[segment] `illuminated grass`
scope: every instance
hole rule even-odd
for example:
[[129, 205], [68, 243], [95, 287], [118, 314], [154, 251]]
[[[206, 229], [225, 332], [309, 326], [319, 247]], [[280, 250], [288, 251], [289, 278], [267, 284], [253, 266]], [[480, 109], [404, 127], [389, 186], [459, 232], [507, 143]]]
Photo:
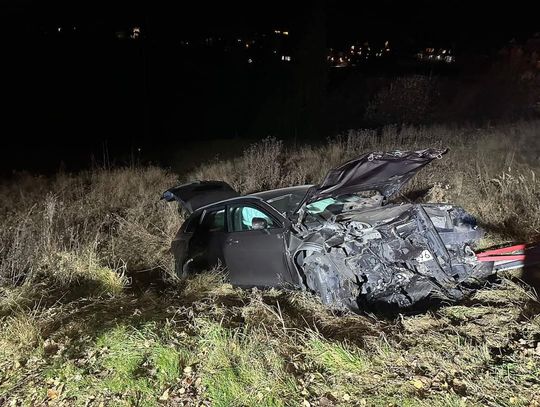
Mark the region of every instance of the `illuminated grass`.
[[97, 337], [95, 345], [87, 350], [83, 359], [85, 363], [77, 363], [72, 360], [61, 360], [46, 371], [46, 375], [52, 383], [63, 383], [61, 398], [70, 401], [77, 405], [84, 405], [93, 399], [117, 400], [123, 404], [130, 405], [153, 406], [158, 404], [158, 398], [168, 386], [175, 385], [182, 374], [183, 368], [193, 361], [193, 354], [186, 349], [165, 344], [159, 334], [156, 326], [148, 325], [138, 329], [121, 325]]
[[202, 330], [201, 345], [205, 355], [202, 361], [201, 368], [203, 375], [203, 382], [207, 389], [207, 394], [213, 405], [218, 406], [274, 406], [297, 405], [299, 397], [297, 385], [295, 379], [285, 371], [285, 360], [277, 353], [276, 345], [268, 342], [268, 336], [258, 332], [246, 333], [228, 330], [215, 323], [204, 323]]
[[304, 351], [308, 357], [324, 370], [334, 375], [344, 374], [348, 376], [366, 372], [370, 367], [370, 360], [358, 349], [341, 342], [335, 342], [329, 341], [320, 335], [315, 333], [311, 333], [306, 341]]

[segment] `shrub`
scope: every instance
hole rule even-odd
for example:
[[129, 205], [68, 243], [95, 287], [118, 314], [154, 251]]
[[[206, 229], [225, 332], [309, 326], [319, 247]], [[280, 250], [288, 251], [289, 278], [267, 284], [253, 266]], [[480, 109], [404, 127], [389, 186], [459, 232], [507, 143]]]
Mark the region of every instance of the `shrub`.
[[366, 109], [365, 116], [368, 121], [376, 123], [424, 123], [428, 121], [433, 112], [436, 99], [439, 95], [438, 82], [430, 77], [422, 76], [414, 76], [398, 77], [392, 80], [388, 86], [381, 89], [368, 104]]

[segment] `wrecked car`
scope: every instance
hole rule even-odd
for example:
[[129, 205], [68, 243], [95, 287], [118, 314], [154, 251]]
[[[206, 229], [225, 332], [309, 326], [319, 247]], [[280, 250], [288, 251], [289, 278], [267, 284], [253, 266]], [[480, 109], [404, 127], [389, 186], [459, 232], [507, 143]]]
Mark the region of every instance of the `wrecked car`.
[[171, 245], [178, 275], [183, 276], [221, 265], [225, 267], [232, 285], [242, 287], [283, 287], [308, 290], [319, 296], [325, 304], [338, 309], [360, 310], [366, 305], [383, 304], [405, 309], [421, 301], [436, 298], [447, 301], [457, 301], [468, 293], [471, 283], [481, 281], [493, 273], [493, 262], [479, 262], [473, 250], [474, 244], [485, 234], [472, 216], [459, 206], [447, 204], [390, 203], [390, 199], [421, 169], [435, 159], [442, 157], [446, 150], [426, 149], [417, 151], [372, 152], [351, 160], [328, 172], [321, 184], [297, 186], [260, 192], [242, 196], [223, 181], [199, 181], [178, 186], [165, 191], [162, 198], [168, 201], [177, 201], [190, 215], [180, 228]]

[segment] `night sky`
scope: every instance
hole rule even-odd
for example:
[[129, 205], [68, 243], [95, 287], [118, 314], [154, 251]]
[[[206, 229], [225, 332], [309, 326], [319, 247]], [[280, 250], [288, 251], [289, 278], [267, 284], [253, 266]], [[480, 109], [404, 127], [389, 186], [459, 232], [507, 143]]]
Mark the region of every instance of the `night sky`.
[[[282, 117], [297, 105], [287, 99], [288, 90], [308, 87], [317, 82], [323, 47], [345, 48], [353, 41], [389, 41], [403, 52], [431, 45], [452, 46], [458, 54], [491, 54], [513, 38], [524, 40], [540, 29], [540, 24], [530, 1], [497, 2], [479, 1], [383, 1], [369, 2], [336, 1], [208, 2], [94, 1], [0, 1], [0, 25], [2, 72], [1, 169], [5, 174], [13, 170], [54, 171], [63, 163], [69, 169], [79, 169], [89, 165], [93, 156], [99, 159], [105, 150], [115, 157], [130, 157], [141, 147], [145, 159], [168, 164], [182, 155], [182, 146], [206, 140], [233, 137], [261, 137], [271, 134], [284, 138], [300, 133], [313, 134], [313, 128], [305, 125], [309, 115], [284, 120], [280, 127], [267, 127], [273, 116]], [[210, 36], [249, 36], [256, 32], [269, 32], [277, 28], [290, 30], [293, 48], [304, 53], [294, 68], [263, 68], [247, 70], [227, 60], [182, 50], [178, 43], [184, 39], [195, 40]], [[118, 41], [115, 33], [135, 26], [141, 27], [141, 41]]]

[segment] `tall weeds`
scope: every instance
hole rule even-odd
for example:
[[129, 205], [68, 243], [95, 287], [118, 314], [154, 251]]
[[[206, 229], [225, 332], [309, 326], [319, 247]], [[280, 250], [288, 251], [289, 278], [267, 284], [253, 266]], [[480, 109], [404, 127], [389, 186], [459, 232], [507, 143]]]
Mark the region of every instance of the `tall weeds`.
[[99, 169], [75, 175], [61, 173], [50, 179], [38, 178], [23, 173], [9, 184], [3, 185], [0, 197], [0, 205], [6, 209], [0, 216], [0, 283], [4, 286], [31, 286], [46, 280], [49, 286], [60, 289], [84, 286], [95, 293], [109, 292], [118, 293], [127, 280], [124, 275], [127, 269], [158, 268], [168, 271], [172, 270], [172, 262], [167, 252], [167, 248], [181, 221], [175, 207], [159, 200], [160, 194], [168, 187], [176, 183], [176, 177], [159, 168], [127, 168], [111, 170]]
[[540, 187], [537, 174], [540, 154], [540, 121], [524, 121], [512, 124], [481, 128], [441, 126], [388, 126], [378, 130], [355, 130], [333, 138], [321, 145], [288, 146], [280, 140], [268, 138], [250, 146], [238, 158], [207, 163], [178, 180], [175, 175], [157, 167], [105, 169], [97, 169], [76, 175], [61, 173], [50, 179], [23, 174], [0, 187], [0, 285], [5, 286], [32, 285], [39, 281], [48, 281], [54, 286], [81, 284], [83, 275], [104, 278], [103, 267], [120, 278], [109, 287], [116, 293], [118, 285], [125, 283], [124, 273], [152, 269], [169, 273], [174, 270], [169, 249], [171, 240], [182, 221], [176, 206], [159, 200], [162, 191], [181, 181], [218, 179], [227, 181], [242, 194], [293, 185], [319, 183], [329, 169], [367, 151], [449, 147], [449, 154], [422, 170], [398, 199], [451, 202], [461, 205], [474, 214], [497, 239], [526, 241], [535, 239], [540, 229]]
[[287, 147], [277, 139], [266, 139], [249, 147], [243, 155], [235, 159], [202, 165], [187, 178], [194, 179], [224, 179], [243, 194], [265, 189], [320, 182], [328, 170], [351, 158], [370, 151], [379, 151], [449, 147], [449, 153], [421, 171], [402, 193], [414, 197], [422, 196], [431, 201], [439, 200], [459, 204], [478, 216], [488, 229], [507, 239], [532, 240], [538, 235], [540, 225], [536, 214], [540, 209], [539, 182], [536, 174], [539, 169], [540, 145], [538, 138], [540, 131], [540, 121], [521, 121], [513, 124], [482, 128], [442, 126], [386, 126], [379, 131], [369, 130], [355, 130], [328, 140], [327, 144], [316, 146]]

